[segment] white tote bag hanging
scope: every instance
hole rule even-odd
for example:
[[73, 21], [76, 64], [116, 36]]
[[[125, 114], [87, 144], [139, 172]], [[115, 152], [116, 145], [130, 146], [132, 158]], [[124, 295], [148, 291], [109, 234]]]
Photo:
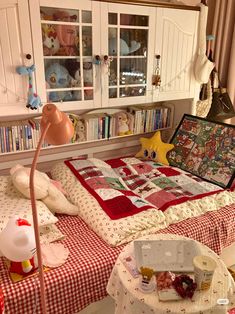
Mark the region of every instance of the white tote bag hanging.
[[214, 67], [214, 63], [210, 61], [206, 55], [206, 27], [208, 11], [208, 7], [201, 3], [202, 4], [199, 4], [200, 8], [199, 27], [199, 35], [198, 46], [198, 50], [194, 67], [194, 72], [196, 80], [201, 84], [204, 83], [208, 83], [210, 74]]

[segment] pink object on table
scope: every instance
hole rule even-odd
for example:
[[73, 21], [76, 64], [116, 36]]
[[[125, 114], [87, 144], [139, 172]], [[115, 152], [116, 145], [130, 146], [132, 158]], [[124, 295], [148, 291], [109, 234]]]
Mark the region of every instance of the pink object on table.
[[42, 244], [41, 247], [43, 263], [44, 266], [47, 266], [53, 268], [61, 266], [63, 264], [64, 264], [68, 257], [69, 253], [69, 252], [68, 248], [64, 247], [64, 245], [60, 243], [50, 243], [48, 244]]

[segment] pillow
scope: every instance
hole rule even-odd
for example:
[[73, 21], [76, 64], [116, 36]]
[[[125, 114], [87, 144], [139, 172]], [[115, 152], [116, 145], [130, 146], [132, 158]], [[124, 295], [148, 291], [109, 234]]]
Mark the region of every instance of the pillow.
[[170, 165], [166, 157], [167, 152], [174, 148], [174, 146], [175, 145], [162, 142], [161, 138], [161, 134], [159, 130], [150, 138], [140, 138], [140, 142], [142, 146], [140, 151], [134, 156], [143, 158], [147, 160], [152, 160], [166, 165]]
[[[0, 176], [0, 232], [4, 229], [10, 217], [19, 216], [17, 217], [23, 218], [27, 220], [31, 223], [33, 223], [31, 201], [27, 199], [22, 197], [21, 193], [16, 190], [13, 184], [10, 176]], [[40, 227], [56, 223], [58, 220], [50, 211], [44, 203], [40, 201], [36, 201], [37, 210], [38, 216], [38, 222]]]
[[[74, 205], [69, 202], [63, 194], [60, 189], [55, 186], [55, 181], [51, 182], [50, 178], [44, 173], [40, 172], [36, 170], [34, 179], [35, 193], [35, 198], [42, 200], [52, 212], [56, 213], [72, 215], [78, 215], [78, 208]], [[30, 172], [30, 168], [28, 168], [18, 165], [10, 169], [12, 181], [16, 189], [24, 195], [25, 197], [30, 198], [29, 177]]]

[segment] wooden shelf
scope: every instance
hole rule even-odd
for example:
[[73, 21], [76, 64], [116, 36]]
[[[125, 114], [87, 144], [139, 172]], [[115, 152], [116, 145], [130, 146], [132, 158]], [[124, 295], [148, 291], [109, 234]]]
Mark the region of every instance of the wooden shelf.
[[[97, 140], [86, 142], [74, 143], [58, 146], [51, 146], [42, 148], [38, 161], [44, 171], [48, 171], [51, 164], [61, 160], [72, 158], [83, 155], [90, 157], [94, 157], [103, 159], [106, 158], [113, 158], [121, 156], [135, 154], [138, 150], [140, 145], [139, 140], [140, 137], [151, 137], [157, 130], [152, 132], [113, 137], [115, 138]], [[26, 166], [30, 166], [34, 157], [35, 149], [31, 150], [21, 151], [0, 154], [0, 175], [7, 174], [9, 173], [9, 169], [17, 163]], [[161, 131], [166, 133], [172, 129], [170, 127], [163, 129], [158, 129]], [[166, 134], [165, 138], [169, 137]]]

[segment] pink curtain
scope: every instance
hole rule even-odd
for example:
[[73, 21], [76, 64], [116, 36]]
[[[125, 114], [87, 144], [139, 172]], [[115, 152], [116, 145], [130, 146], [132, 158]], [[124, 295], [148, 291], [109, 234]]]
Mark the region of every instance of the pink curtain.
[[221, 83], [222, 87], [227, 87], [228, 92], [233, 103], [235, 106], [235, 0], [209, 0], [208, 3], [209, 8], [208, 21], [209, 26], [207, 33], [215, 35], [215, 40], [212, 44], [213, 58], [216, 64], [216, 69], [218, 70]]

